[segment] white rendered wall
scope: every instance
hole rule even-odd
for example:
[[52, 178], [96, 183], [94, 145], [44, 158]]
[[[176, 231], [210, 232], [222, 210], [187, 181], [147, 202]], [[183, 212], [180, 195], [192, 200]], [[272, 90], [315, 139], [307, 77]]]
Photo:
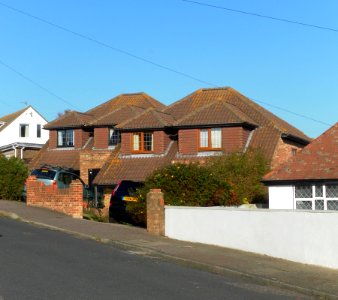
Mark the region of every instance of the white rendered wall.
[[[29, 143], [40, 144], [42, 145], [46, 143], [49, 137], [49, 131], [42, 129], [47, 122], [40, 114], [30, 107], [25, 111], [15, 120], [9, 125], [0, 132], [0, 146], [2, 146], [18, 142], [19, 143]], [[28, 137], [20, 137], [20, 124], [29, 124], [29, 133]], [[41, 126], [41, 138], [37, 138], [37, 126], [39, 123]]]
[[165, 235], [173, 239], [209, 244], [252, 252], [302, 263], [316, 265], [338, 269], [338, 213], [327, 211], [323, 212], [287, 210], [249, 209], [224, 208], [216, 207], [211, 208], [189, 207], [179, 207], [165, 206]]
[[270, 186], [269, 189], [269, 208], [272, 209], [294, 209], [294, 195], [293, 186]]

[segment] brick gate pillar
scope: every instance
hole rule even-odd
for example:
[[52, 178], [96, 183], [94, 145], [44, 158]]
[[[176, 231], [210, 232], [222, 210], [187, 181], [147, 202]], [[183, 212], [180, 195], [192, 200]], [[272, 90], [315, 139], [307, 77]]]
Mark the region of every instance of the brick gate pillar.
[[150, 233], [158, 235], [165, 235], [165, 222], [164, 201], [163, 194], [160, 189], [151, 189], [149, 193], [147, 195], [147, 231]]

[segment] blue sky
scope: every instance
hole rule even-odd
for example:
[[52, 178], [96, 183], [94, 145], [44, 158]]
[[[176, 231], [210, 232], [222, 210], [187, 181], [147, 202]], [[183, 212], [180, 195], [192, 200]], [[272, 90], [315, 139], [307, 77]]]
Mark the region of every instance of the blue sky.
[[[5, 115], [24, 107], [26, 102], [34, 107], [50, 121], [66, 109], [85, 111], [120, 94], [144, 91], [165, 104], [169, 104], [202, 87], [210, 87], [205, 83], [199, 82], [114, 50], [116, 48], [147, 60], [189, 75], [216, 86], [231, 86], [312, 137], [317, 137], [337, 121], [338, 78], [338, 0], [315, 0], [199, 0], [208, 4], [337, 29], [337, 31], [323, 30], [281, 22], [175, 0], [0, 0], [0, 36], [1, 41], [0, 56], [0, 115]], [[1, 4], [5, 4], [108, 45], [110, 49], [7, 8]]]

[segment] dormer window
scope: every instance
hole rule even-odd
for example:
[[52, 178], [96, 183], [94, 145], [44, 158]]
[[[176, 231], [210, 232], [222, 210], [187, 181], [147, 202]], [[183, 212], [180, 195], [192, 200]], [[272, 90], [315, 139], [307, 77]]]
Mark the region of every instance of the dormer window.
[[153, 132], [138, 132], [132, 134], [132, 148], [133, 152], [142, 152], [140, 153], [148, 152], [152, 152], [153, 150]]
[[29, 125], [27, 124], [20, 124], [19, 127], [19, 137], [28, 137], [29, 135]]
[[67, 129], [65, 130], [58, 130], [57, 133], [57, 146], [60, 147], [73, 147], [74, 145], [74, 130], [72, 129]]
[[121, 141], [121, 132], [117, 131], [112, 128], [110, 129], [109, 130], [109, 140], [108, 145], [110, 146], [114, 146], [118, 145]]
[[202, 150], [217, 150], [221, 149], [222, 145], [222, 133], [221, 128], [210, 128], [206, 129], [200, 129], [199, 132], [199, 149]]

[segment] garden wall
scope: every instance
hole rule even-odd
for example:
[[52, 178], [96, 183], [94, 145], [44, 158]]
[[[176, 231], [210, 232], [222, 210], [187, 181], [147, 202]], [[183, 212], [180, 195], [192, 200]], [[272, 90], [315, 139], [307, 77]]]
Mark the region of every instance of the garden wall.
[[69, 188], [59, 189], [55, 186], [51, 185], [46, 187], [42, 182], [37, 182], [36, 177], [31, 175], [26, 182], [27, 195], [26, 200], [27, 205], [30, 206], [40, 207], [48, 209], [69, 215], [75, 218], [83, 218], [83, 188], [82, 183], [78, 180], [73, 180]]
[[181, 207], [165, 206], [165, 235], [170, 238], [181, 240], [215, 245], [247, 251], [298, 262], [338, 269], [338, 212], [322, 211], [271, 210], [265, 209], [246, 209], [215, 207], [204, 208], [200, 207]]

